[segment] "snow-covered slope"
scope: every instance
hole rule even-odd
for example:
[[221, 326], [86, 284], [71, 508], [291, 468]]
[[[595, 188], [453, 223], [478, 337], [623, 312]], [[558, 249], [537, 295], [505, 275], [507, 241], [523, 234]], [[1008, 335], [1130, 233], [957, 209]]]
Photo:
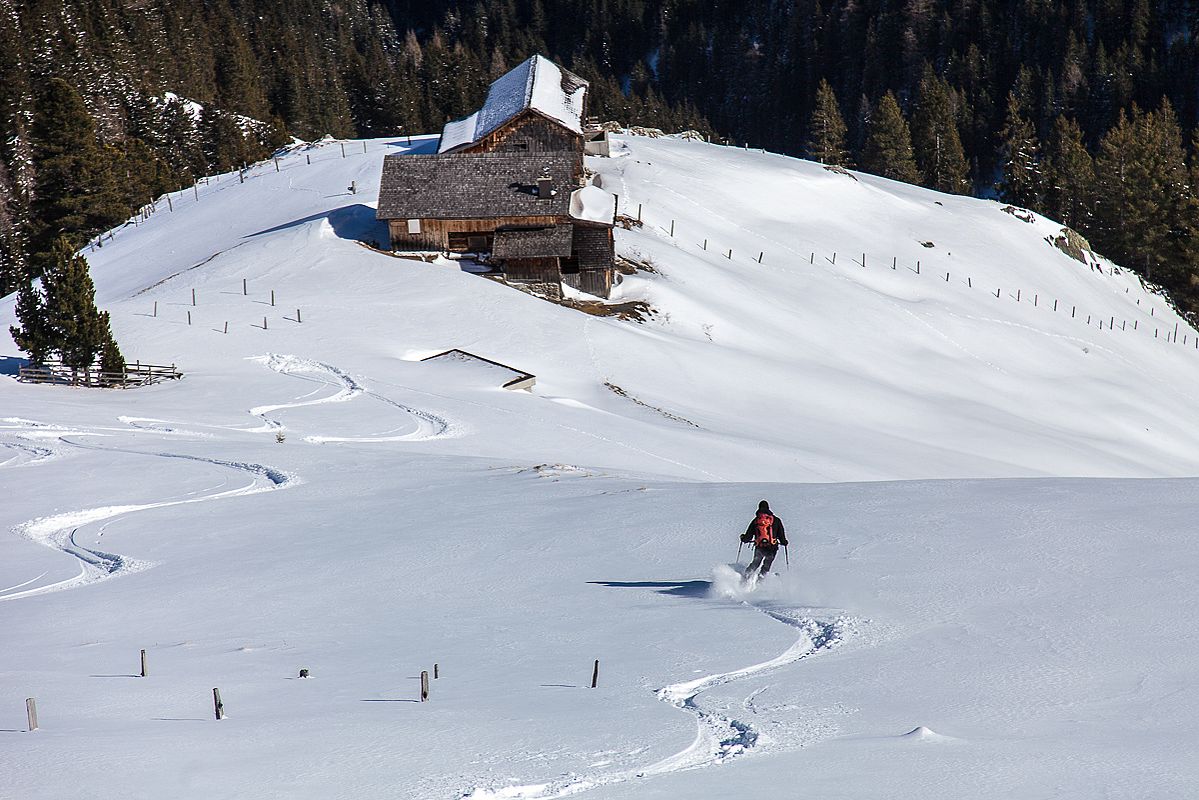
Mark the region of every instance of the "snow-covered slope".
[[[619, 299], [648, 301], [655, 313], [644, 323], [597, 317], [545, 302], [457, 267], [391, 258], [357, 243], [386, 237], [371, 209], [384, 154], [435, 148], [436, 138], [323, 144], [196, 187], [89, 253], [98, 294], [130, 359], [180, 365], [184, 381], [120, 393], [0, 383], [0, 567], [0, 730], [8, 730], [0, 797], [509, 797], [771, 797], [781, 785], [818, 797], [1164, 797], [1185, 795], [1199, 774], [1187, 756], [1199, 742], [1191, 655], [1197, 642], [1193, 480], [1080, 480], [1078, 476], [1177, 477], [1196, 473], [1199, 433], [1189, 409], [1199, 357], [1192, 332], [1128, 273], [1075, 262], [1043, 240], [1059, 230], [1046, 220], [1022, 221], [994, 203], [951, 197], [776, 156], [671, 140], [618, 138], [615, 158], [589, 162], [641, 228], [618, 232], [620, 253], [655, 269], [626, 278]], [[788, 522], [791, 567], [746, 596], [729, 576], [737, 535], [763, 495]], [[477, 363], [419, 358], [456, 347], [537, 375], [532, 393], [498, 388], [512, 374]], [[25, 696], [38, 698], [42, 730], [22, 735]], [[420, 671], [440, 667], [429, 704], [415, 703]], [[230, 718], [211, 720], [211, 687], [220, 687]], [[0, 369], [15, 373], [18, 352], [0, 345]], [[134, 679], [139, 649], [148, 649], [150, 677]], [[0, 303], [0, 325], [11, 323], [12, 298]], [[599, 658], [600, 687], [586, 689]]]

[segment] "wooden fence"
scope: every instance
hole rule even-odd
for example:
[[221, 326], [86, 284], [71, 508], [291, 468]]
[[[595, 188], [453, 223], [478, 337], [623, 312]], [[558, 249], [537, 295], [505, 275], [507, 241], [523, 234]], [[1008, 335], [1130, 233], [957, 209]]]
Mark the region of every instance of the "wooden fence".
[[22, 382], [43, 384], [108, 388], [128, 388], [151, 385], [166, 380], [181, 379], [183, 375], [174, 364], [168, 366], [136, 363], [126, 365], [122, 372], [103, 371], [97, 365], [87, 369], [74, 369], [64, 365], [59, 361], [48, 361], [37, 365], [23, 366], [18, 369], [17, 379]]

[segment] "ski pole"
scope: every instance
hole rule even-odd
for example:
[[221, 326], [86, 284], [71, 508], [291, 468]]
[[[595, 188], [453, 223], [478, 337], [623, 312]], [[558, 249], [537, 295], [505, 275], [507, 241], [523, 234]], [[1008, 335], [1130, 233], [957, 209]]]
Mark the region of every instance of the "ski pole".
[[789, 569], [789, 553], [788, 546], [784, 544], [785, 562]]
[[739, 545], [736, 563], [740, 564], [739, 563], [740, 557], [740, 553], [743, 547], [744, 542], [740, 543], [739, 544]]

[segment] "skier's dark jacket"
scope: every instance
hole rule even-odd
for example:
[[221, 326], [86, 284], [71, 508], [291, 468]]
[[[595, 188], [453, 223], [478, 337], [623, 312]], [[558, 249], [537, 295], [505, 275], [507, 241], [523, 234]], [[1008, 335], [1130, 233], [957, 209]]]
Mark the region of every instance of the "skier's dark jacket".
[[[788, 545], [782, 520], [770, 512], [759, 512], [766, 513], [773, 517], [772, 533], [779, 545], [784, 546]], [[741, 537], [741, 541], [746, 543], [754, 541], [756, 530], [757, 513], [754, 518], [749, 524], [745, 533]], [[773, 549], [777, 550], [777, 545]]]

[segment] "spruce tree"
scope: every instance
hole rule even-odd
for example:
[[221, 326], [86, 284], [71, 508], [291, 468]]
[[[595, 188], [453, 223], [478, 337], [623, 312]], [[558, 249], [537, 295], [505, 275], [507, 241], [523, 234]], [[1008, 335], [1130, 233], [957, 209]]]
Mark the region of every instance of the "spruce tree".
[[102, 371], [106, 373], [124, 373], [126, 362], [112, 333], [109, 314], [106, 310], [100, 314], [103, 331], [103, 342], [100, 352], [100, 366]]
[[1024, 208], [1035, 209], [1042, 207], [1044, 188], [1041, 149], [1033, 124], [1026, 116], [1026, 110], [1014, 91], [1008, 95], [1006, 121], [1000, 134], [1001, 148], [1002, 179], [996, 186], [1002, 201]]
[[53, 338], [53, 346], [64, 365], [76, 370], [90, 368], [104, 349], [107, 340], [111, 338], [108, 328], [106, 316], [101, 315], [94, 303], [95, 288], [89, 273], [86, 259], [75, 252], [69, 241], [61, 236], [52, 246], [43, 280], [45, 295], [44, 307], [47, 324]]
[[810, 124], [807, 149], [809, 156], [823, 164], [845, 166], [850, 162], [846, 146], [846, 125], [841, 115], [835, 94], [828, 81], [822, 78], [817, 91], [815, 107]]
[[1069, 226], [1081, 231], [1089, 228], [1093, 220], [1093, 201], [1095, 186], [1094, 163], [1082, 140], [1082, 131], [1076, 122], [1065, 117], [1058, 117], [1047, 147], [1045, 163], [1045, 208], [1048, 214]]
[[914, 149], [917, 162], [920, 167], [924, 185], [940, 191], [960, 194], [969, 192], [968, 169], [955, 117], [952, 92], [947, 82], [935, 74], [930, 66], [926, 65], [919, 87], [918, 97], [912, 127]]
[[46, 311], [44, 297], [35, 285], [32, 276], [27, 273], [19, 283], [15, 311], [19, 326], [10, 326], [10, 333], [17, 346], [26, 353], [34, 364], [44, 363], [53, 353], [55, 340]]
[[62, 78], [50, 78], [39, 98], [32, 131], [36, 180], [32, 210], [35, 222], [31, 244], [36, 259], [34, 266], [39, 271], [45, 268], [47, 255], [56, 238], [66, 235], [72, 244], [82, 244], [88, 236], [106, 229], [126, 218], [129, 210], [122, 201], [122, 194], [113, 171], [114, 154], [99, 143], [92, 119], [75, 89]]
[[920, 182], [920, 174], [915, 160], [910, 129], [893, 94], [889, 91], [884, 94], [870, 120], [869, 131], [862, 159], [862, 167], [867, 171], [890, 179], [914, 184]]

